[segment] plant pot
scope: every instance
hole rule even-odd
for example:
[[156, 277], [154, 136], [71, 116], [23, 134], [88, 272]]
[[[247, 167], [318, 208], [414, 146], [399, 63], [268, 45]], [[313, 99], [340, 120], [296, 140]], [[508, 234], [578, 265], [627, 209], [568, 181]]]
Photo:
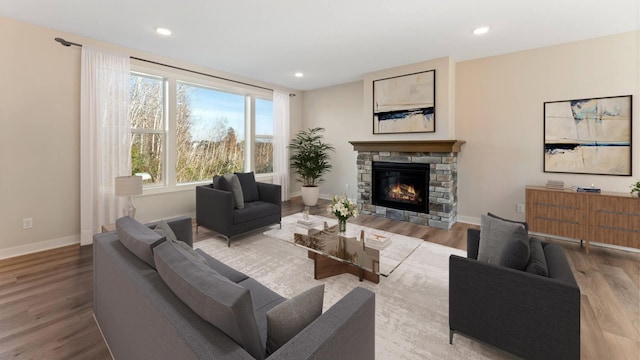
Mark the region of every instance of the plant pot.
[[319, 187], [317, 186], [303, 186], [301, 189], [302, 197], [303, 201], [306, 206], [314, 206], [317, 204], [319, 196]]

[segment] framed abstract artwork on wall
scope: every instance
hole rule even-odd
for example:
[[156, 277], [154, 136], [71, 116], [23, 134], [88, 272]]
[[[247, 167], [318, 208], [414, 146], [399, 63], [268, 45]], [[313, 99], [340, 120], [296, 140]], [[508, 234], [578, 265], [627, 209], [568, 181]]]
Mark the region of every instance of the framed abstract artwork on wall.
[[435, 70], [421, 72], [388, 78], [373, 81], [373, 134], [406, 133], [435, 132]]
[[544, 102], [544, 172], [632, 176], [632, 95], [620, 96], [560, 101]]

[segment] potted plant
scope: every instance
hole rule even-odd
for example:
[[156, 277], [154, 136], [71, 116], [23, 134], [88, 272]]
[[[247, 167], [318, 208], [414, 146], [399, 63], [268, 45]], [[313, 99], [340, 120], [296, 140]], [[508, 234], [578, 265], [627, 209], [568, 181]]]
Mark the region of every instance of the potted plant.
[[302, 182], [302, 193], [303, 201], [306, 206], [316, 206], [319, 195], [319, 183], [324, 180], [322, 177], [333, 167], [329, 162], [329, 152], [336, 150], [332, 146], [324, 142], [321, 133], [325, 128], [316, 127], [298, 132], [294, 138], [290, 141], [289, 148], [293, 151], [290, 159], [292, 167], [298, 176], [297, 180]]
[[636, 183], [631, 186], [631, 189], [630, 194], [635, 197], [640, 197], [640, 181], [637, 181]]

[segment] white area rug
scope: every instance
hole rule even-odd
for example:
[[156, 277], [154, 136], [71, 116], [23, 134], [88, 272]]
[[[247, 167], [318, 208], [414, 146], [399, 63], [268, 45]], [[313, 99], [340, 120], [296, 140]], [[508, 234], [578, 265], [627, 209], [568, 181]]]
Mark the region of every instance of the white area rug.
[[[421, 239], [410, 237], [371, 228], [355, 224], [347, 223], [347, 235], [354, 237], [359, 238], [361, 229], [365, 231], [365, 236], [372, 234], [376, 234], [389, 237], [392, 239], [390, 244], [380, 251], [380, 274], [386, 276], [390, 274], [424, 241]], [[306, 234], [307, 230], [298, 226], [297, 221], [303, 218], [301, 213], [297, 213], [283, 218], [281, 222], [282, 228], [273, 228], [264, 232], [265, 235], [285, 241], [293, 244], [294, 237], [294, 233]], [[337, 225], [337, 219], [324, 217], [320, 216], [310, 215], [310, 220], [318, 222], [318, 228], [321, 229], [325, 220], [329, 226]]]
[[344, 274], [320, 280], [313, 279], [313, 261], [307, 258], [307, 251], [295, 245], [259, 234], [234, 239], [230, 247], [226, 247], [226, 241], [219, 237], [212, 237], [195, 243], [193, 247], [202, 249], [209, 254], [252, 277], [282, 296], [291, 297], [317, 284], [325, 283], [324, 307], [325, 311], [352, 289], [358, 286], [364, 287], [376, 293], [376, 359], [508, 359], [513, 358], [499, 351], [459, 335], [455, 335], [453, 345], [449, 345], [448, 308], [448, 261], [450, 254], [466, 255], [463, 251], [423, 241], [387, 278], [381, 278], [379, 285], [367, 281], [359, 282], [357, 277], [350, 274]]

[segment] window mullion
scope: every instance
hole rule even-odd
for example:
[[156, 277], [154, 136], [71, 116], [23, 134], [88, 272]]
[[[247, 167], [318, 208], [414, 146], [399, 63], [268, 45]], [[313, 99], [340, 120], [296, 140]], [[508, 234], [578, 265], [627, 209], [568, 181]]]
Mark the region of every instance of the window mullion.
[[169, 186], [172, 187], [176, 186], [177, 182], [177, 174], [176, 172], [177, 158], [177, 96], [176, 79], [172, 77], [167, 79], [167, 115], [167, 120], [165, 127], [167, 132], [166, 149], [167, 177]]

